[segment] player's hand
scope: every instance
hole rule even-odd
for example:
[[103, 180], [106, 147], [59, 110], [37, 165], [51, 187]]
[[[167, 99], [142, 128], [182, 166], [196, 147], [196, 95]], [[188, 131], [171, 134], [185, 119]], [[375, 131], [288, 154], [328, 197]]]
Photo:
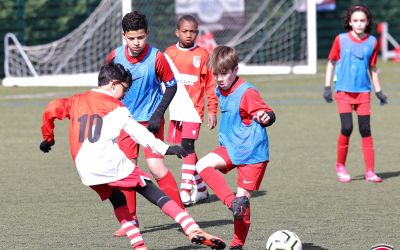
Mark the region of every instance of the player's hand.
[[173, 145], [169, 146], [169, 147], [166, 152], [166, 155], [175, 155], [179, 158], [186, 157], [188, 154], [186, 150], [182, 147], [178, 145]]
[[208, 115], [208, 126], [210, 130], [216, 127], [217, 123], [217, 120], [216, 115]]
[[256, 116], [253, 117], [254, 120], [262, 125], [266, 125], [268, 124], [270, 120], [270, 116], [264, 111], [261, 110], [257, 112]]
[[386, 95], [382, 93], [384, 92], [381, 91], [379, 91], [375, 93], [377, 97], [380, 101], [380, 105], [384, 105], [388, 103], [387, 100], [388, 99]]
[[163, 113], [159, 112], [160, 111], [155, 111], [151, 117], [148, 123], [147, 128], [148, 130], [154, 134], [158, 132], [160, 128], [162, 119], [163, 117]]
[[333, 101], [332, 97], [332, 93], [331, 86], [325, 86], [324, 88], [323, 97], [327, 103], [331, 103]]
[[39, 147], [42, 152], [44, 153], [48, 153], [51, 149], [51, 148], [55, 143], [54, 139], [53, 141], [43, 141], [41, 142]]

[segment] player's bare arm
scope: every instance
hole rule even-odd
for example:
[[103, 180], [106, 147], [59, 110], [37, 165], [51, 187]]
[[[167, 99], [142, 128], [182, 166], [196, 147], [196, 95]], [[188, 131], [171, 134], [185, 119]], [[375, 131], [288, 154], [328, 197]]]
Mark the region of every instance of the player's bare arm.
[[208, 114], [208, 126], [209, 130], [211, 130], [216, 127], [217, 123], [217, 121], [216, 114]]

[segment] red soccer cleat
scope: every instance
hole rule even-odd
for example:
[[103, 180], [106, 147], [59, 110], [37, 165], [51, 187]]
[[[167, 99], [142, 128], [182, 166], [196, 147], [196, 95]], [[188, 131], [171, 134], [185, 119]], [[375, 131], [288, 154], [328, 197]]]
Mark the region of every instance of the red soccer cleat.
[[224, 241], [221, 239], [215, 236], [209, 234], [202, 230], [203, 229], [197, 228], [199, 229], [196, 229], [188, 235], [189, 240], [193, 243], [199, 245], [201, 244], [207, 246], [211, 247], [211, 249], [225, 249], [226, 245]]

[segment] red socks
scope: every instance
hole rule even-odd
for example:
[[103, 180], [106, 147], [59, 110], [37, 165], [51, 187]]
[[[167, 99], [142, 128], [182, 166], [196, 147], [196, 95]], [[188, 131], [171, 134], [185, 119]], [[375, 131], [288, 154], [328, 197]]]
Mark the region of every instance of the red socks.
[[144, 241], [140, 232], [137, 226], [136, 226], [132, 216], [129, 211], [127, 206], [123, 206], [114, 210], [115, 215], [118, 221], [119, 221], [127, 236], [130, 241], [131, 245], [133, 248], [141, 246], [144, 246]]
[[[170, 171], [168, 169], [168, 173], [162, 178], [158, 180], [157, 181], [158, 184], [160, 189], [165, 193], [179, 205], [180, 205], [182, 209], [184, 207], [181, 201], [178, 188], [177, 189], [177, 184], [174, 177]], [[136, 193], [133, 189], [132, 191], [121, 190], [124, 194], [126, 199], [129, 210], [132, 215], [136, 215]]]
[[230, 244], [230, 247], [239, 246], [243, 246], [245, 243], [246, 238], [249, 231], [250, 225], [251, 224], [250, 219], [250, 207], [248, 207], [245, 212], [243, 219], [244, 220], [238, 220], [234, 219], [234, 232], [233, 237]]
[[365, 171], [374, 171], [374, 151], [372, 135], [368, 137], [363, 137], [362, 140], [362, 149], [365, 165]]
[[129, 211], [132, 215], [136, 215], [136, 192], [133, 190], [128, 190], [130, 191], [124, 190], [120, 190], [124, 193], [126, 200]]
[[347, 157], [349, 141], [349, 137], [347, 137], [342, 134], [340, 134], [338, 139], [337, 154], [337, 164], [341, 164], [341, 165], [345, 166], [346, 159]]
[[174, 177], [170, 171], [168, 170], [167, 174], [163, 177], [162, 178], [157, 180], [157, 181], [159, 188], [173, 200], [182, 208], [184, 208], [184, 206], [182, 203], [177, 185], [176, 181]]
[[200, 228], [197, 224], [189, 214], [183, 209], [178, 206], [174, 201], [170, 200], [166, 203], [165, 203], [161, 209], [163, 213], [167, 215], [178, 223], [179, 223], [183, 230], [186, 235], [188, 235], [195, 229]]
[[[367, 136], [369, 137], [363, 137], [362, 140], [362, 149], [365, 165], [365, 171], [374, 171], [374, 149], [372, 136]], [[345, 164], [347, 156], [349, 143], [349, 137], [343, 136], [345, 135], [340, 134], [338, 139], [337, 156], [337, 164], [341, 164], [345, 166], [347, 164]]]
[[201, 171], [200, 175], [207, 184], [213, 191], [218, 198], [229, 208], [231, 207], [232, 202], [235, 198], [235, 196], [230, 189], [221, 173], [213, 168], [209, 167], [208, 167]]
[[182, 166], [181, 171], [182, 180], [181, 182], [180, 189], [186, 191], [190, 194], [192, 187], [194, 183], [193, 178], [196, 171], [195, 170], [195, 165], [197, 161], [196, 153], [192, 153], [187, 156], [183, 158]]
[[182, 181], [180, 187], [180, 189], [189, 193], [190, 195], [192, 187], [194, 187], [199, 192], [203, 192], [207, 190], [207, 189], [203, 181], [203, 180], [195, 170], [195, 166], [197, 161], [197, 157], [195, 153], [190, 153], [192, 154], [188, 154], [188, 156], [183, 158], [183, 162], [181, 172], [182, 177]]

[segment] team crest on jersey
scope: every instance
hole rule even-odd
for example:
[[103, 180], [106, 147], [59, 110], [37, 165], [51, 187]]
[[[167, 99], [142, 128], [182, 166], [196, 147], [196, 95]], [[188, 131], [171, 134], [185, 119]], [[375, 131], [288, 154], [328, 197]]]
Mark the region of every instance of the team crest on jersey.
[[200, 66], [201, 60], [201, 56], [193, 56], [193, 61], [192, 59], [193, 65], [197, 68], [201, 67]]

